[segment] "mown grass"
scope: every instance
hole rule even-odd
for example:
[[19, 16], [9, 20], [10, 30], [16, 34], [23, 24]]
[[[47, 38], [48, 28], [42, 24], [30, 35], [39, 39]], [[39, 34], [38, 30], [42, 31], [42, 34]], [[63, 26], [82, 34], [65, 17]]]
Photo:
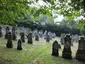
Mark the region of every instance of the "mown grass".
[[[62, 58], [61, 59], [63, 47], [62, 45], [62, 49], [58, 52], [61, 53], [59, 55], [61, 56], [57, 57], [51, 56], [52, 46], [52, 40], [51, 43], [46, 43], [43, 41], [38, 42], [34, 41], [34, 45], [33, 43], [32, 45], [25, 42], [26, 43], [22, 43], [23, 47], [23, 50], [20, 51], [16, 49], [17, 45], [17, 41], [13, 41], [13, 48], [12, 49], [6, 48], [6, 40], [4, 38], [0, 38], [0, 59], [2, 60], [3, 64], [71, 64], [74, 62], [71, 60], [66, 60]], [[75, 53], [74, 53], [76, 51], [75, 47], [72, 51], [74, 51], [73, 53], [73, 56], [75, 56]]]

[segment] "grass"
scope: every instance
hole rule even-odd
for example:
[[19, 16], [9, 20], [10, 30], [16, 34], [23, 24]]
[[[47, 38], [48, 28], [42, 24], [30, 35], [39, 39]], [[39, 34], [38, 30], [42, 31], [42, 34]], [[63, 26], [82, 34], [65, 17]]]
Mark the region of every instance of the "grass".
[[[6, 40], [4, 38], [0, 38], [0, 60], [2, 63], [3, 64], [72, 64], [73, 62], [73, 60], [66, 60], [62, 58], [61, 59], [63, 47], [62, 45], [62, 49], [59, 51], [60, 55], [61, 56], [57, 57], [51, 56], [51, 53], [52, 49], [51, 51], [52, 47], [52, 42], [54, 41], [51, 41], [51, 43], [47, 43], [41, 39], [40, 42], [36, 42], [35, 40], [33, 45], [29, 44], [25, 43], [27, 42], [23, 43], [22, 42], [23, 48], [24, 49], [20, 51], [16, 49], [17, 45], [17, 41], [13, 41], [13, 48], [12, 49], [6, 48]], [[77, 47], [76, 42], [74, 47], [72, 47], [73, 55], [74, 57], [77, 49]], [[59, 41], [59, 40], [57, 37], [58, 41]]]

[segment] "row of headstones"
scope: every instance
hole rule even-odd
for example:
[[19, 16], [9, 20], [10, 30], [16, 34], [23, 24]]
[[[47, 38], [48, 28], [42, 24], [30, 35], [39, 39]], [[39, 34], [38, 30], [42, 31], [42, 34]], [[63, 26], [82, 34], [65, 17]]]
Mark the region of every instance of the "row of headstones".
[[[53, 39], [52, 38], [56, 37], [56, 34], [51, 32], [48, 32], [46, 29], [44, 33], [43, 30], [38, 31], [36, 28], [34, 31], [31, 31], [31, 28], [28, 32], [29, 35], [30, 31], [32, 33], [32, 37], [35, 37], [35, 40], [38, 41], [39, 41], [39, 38], [43, 38], [43, 36], [45, 40], [46, 38], [46, 42], [51, 42], [49, 41]], [[23, 30], [23, 32], [24, 32], [24, 31]]]
[[[64, 39], [64, 48], [62, 52], [62, 58], [68, 59], [72, 59], [72, 55], [71, 46], [71, 40], [70, 35], [66, 35], [66, 37]], [[85, 41], [84, 37], [81, 37], [79, 41], [78, 42], [78, 49], [76, 54], [76, 58], [78, 61], [82, 61], [85, 62]], [[59, 56], [59, 49], [61, 48], [60, 43], [59, 45], [57, 41], [54, 41], [52, 48], [52, 55], [55, 56]]]
[[[39, 34], [41, 35], [42, 34], [45, 36], [46, 42], [50, 42], [50, 40], [52, 40], [52, 38], [53, 37], [51, 32], [47, 32], [46, 30], [44, 34], [42, 33], [42, 31], [40, 33], [38, 33], [38, 31], [36, 30], [34, 32], [35, 32], [34, 34], [35, 34], [35, 39], [36, 41], [39, 41]], [[21, 36], [21, 40], [22, 40], [22, 42], [25, 42], [25, 33], [24, 33], [24, 29], [23, 28], [21, 28], [20, 36]], [[14, 40], [18, 39], [16, 38], [16, 28], [15, 27], [12, 27], [12, 38]], [[7, 39], [8, 38], [8, 33], [11, 32], [10, 29], [8, 26], [6, 27], [6, 34], [5, 34], [5, 39]], [[28, 39], [33, 39], [30, 37], [33, 36], [33, 32], [32, 31], [29, 31], [29, 34], [27, 36]], [[1, 29], [0, 29], [0, 35], [2, 35], [2, 27], [0, 26]], [[54, 36], [56, 37], [54, 32]], [[30, 36], [29, 38], [28, 36]], [[31, 35], [31, 36], [30, 36]], [[52, 37], [51, 37], [52, 36]]]
[[[6, 47], [8, 48], [12, 48], [13, 46], [12, 42], [13, 38], [12, 40], [13, 36], [11, 32], [8, 32], [6, 36], [7, 38], [7, 42]], [[24, 33], [22, 33], [24, 32], [20, 33], [21, 37], [18, 41], [17, 49], [20, 50], [22, 50], [22, 42], [25, 42]], [[30, 32], [27, 37], [28, 39], [28, 43], [31, 44], [33, 43], [32, 38], [32, 33]], [[39, 40], [37, 36], [36, 38], [37, 42]], [[16, 39], [16, 38], [15, 37], [15, 39]]]
[[[9, 32], [7, 38], [8, 36], [7, 41], [6, 47], [8, 48], [12, 48], [13, 47], [12, 40], [13, 36], [12, 38], [12, 34], [13, 33]], [[18, 40], [17, 48], [18, 50], [22, 50], [22, 42], [26, 42], [25, 41], [22, 36], [21, 39]], [[30, 44], [34, 43], [32, 41], [32, 34], [30, 33], [28, 37], [28, 43]], [[23, 37], [24, 32], [22, 35]], [[30, 36], [30, 37], [29, 38], [29, 36]]]
[[[12, 29], [12, 39], [15, 40], [16, 40], [16, 28], [14, 26]], [[25, 35], [23, 31], [21, 31], [20, 34], [22, 42], [25, 42]], [[5, 39], [9, 38], [8, 37], [8, 35], [10, 31], [10, 28], [8, 27], [6, 27], [6, 30]], [[0, 25], [0, 34], [1, 36], [0, 37], [2, 37], [2, 27]], [[38, 40], [38, 35], [36, 35], [36, 38], [34, 39], [38, 41], [39, 39]], [[30, 32], [28, 36], [27, 37], [29, 38], [27, 39], [32, 39], [28, 37], [29, 35], [31, 38], [31, 33]]]
[[38, 34], [40, 38], [45, 37], [47, 36], [45, 35], [49, 35], [50, 39], [56, 37], [56, 36], [55, 32], [51, 32], [46, 30], [45, 31], [41, 30], [40, 31], [36, 29], [33, 31], [33, 35], [34, 35]]
[[[12, 39], [12, 35], [10, 31], [8, 34], [8, 35], [6, 47], [9, 48], [13, 48]], [[17, 48], [17, 50], [22, 50], [22, 42], [20, 38], [18, 41]]]

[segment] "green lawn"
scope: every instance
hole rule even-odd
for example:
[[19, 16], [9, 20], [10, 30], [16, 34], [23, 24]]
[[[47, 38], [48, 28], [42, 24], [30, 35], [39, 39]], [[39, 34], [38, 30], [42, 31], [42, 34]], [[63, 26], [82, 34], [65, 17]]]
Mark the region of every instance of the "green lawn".
[[[33, 45], [25, 43], [23, 43], [23, 50], [21, 51], [19, 51], [16, 49], [17, 45], [17, 41], [13, 41], [13, 48], [12, 49], [6, 48], [6, 40], [4, 38], [0, 38], [0, 61], [1, 63], [0, 64], [73, 64], [74, 63], [73, 60], [66, 60], [62, 58], [61, 59], [62, 53], [63, 46], [62, 45], [62, 49], [59, 51], [60, 55], [59, 57], [55, 57], [51, 56], [51, 53], [52, 49], [51, 51], [52, 47], [52, 40], [51, 43], [45, 43], [45, 41], [35, 42], [35, 40]], [[75, 55], [75, 53], [77, 49], [77, 47], [76, 42], [74, 47], [72, 47], [73, 55], [74, 57]]]

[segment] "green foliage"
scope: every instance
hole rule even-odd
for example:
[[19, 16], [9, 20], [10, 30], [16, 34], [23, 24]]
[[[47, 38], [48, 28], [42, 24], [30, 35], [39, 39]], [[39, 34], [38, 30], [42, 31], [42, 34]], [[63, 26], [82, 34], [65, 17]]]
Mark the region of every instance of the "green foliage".
[[80, 19], [78, 28], [82, 30], [84, 29], [85, 21], [83, 20], [81, 20]]
[[[52, 16], [52, 11], [54, 8], [57, 12], [58, 10], [57, 14], [63, 14], [66, 18], [66, 20], [72, 20], [77, 17], [81, 15], [85, 16], [84, 15], [85, 3], [84, 5], [85, 0], [42, 0], [46, 3], [49, 3], [50, 5], [48, 8], [45, 4], [45, 6], [40, 6], [40, 8], [34, 7], [29, 6], [32, 4], [35, 4], [36, 1], [36, 3], [40, 0], [33, 0], [35, 1], [31, 0], [0, 0], [0, 22], [2, 23], [6, 23], [14, 25], [16, 25], [16, 22], [20, 21], [25, 21], [29, 23], [30, 23], [29, 17], [28, 19], [26, 16], [27, 15], [29, 15], [31, 17], [31, 21], [34, 20], [39, 20], [40, 13], [41, 14], [42, 14], [50, 18], [54, 18]], [[84, 10], [80, 12], [81, 9], [82, 9]], [[17, 21], [16, 20], [16, 19], [20, 19]], [[52, 21], [48, 22], [51, 23], [51, 22]], [[81, 23], [80, 24], [81, 26]]]
[[14, 21], [12, 21], [16, 18], [23, 18], [23, 15], [24, 17], [26, 10], [25, 12], [27, 5], [27, 0], [1, 0], [0, 7], [1, 8], [0, 13], [1, 13], [0, 18], [1, 22], [12, 24], [14, 24]]

